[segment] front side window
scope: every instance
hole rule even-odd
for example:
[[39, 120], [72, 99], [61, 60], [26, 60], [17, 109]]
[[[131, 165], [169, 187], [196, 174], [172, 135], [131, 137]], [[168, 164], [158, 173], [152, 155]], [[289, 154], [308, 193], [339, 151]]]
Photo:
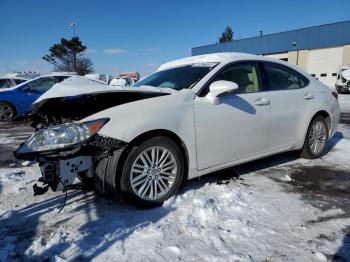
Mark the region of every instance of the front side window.
[[187, 65], [156, 72], [140, 81], [135, 84], [134, 87], [146, 86], [150, 86], [162, 88], [169, 88], [177, 90], [187, 89], [192, 87], [206, 75], [215, 67], [216, 63], [205, 63], [203, 64], [195, 64]]
[[305, 87], [308, 83], [308, 79], [299, 73], [292, 69], [282, 65], [275, 63], [271, 63], [265, 62], [263, 63], [268, 81], [269, 90], [285, 90], [296, 89]]
[[214, 78], [211, 82], [219, 81], [220, 80], [224, 80], [234, 82], [238, 85], [238, 93], [252, 93], [259, 92], [261, 89], [260, 81], [259, 80], [257, 68], [255, 62], [242, 62], [238, 63], [232, 65], [225, 69], [216, 76]]
[[54, 85], [59, 82], [60, 82], [59, 79], [52, 77], [48, 78], [45, 78], [39, 79], [27, 84], [28, 88], [27, 89], [28, 92], [41, 93], [43, 93], [47, 91]]

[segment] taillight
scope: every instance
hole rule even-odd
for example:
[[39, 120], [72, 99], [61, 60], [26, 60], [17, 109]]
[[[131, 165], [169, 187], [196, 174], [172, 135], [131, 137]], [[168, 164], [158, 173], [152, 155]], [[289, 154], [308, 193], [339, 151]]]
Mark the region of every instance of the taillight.
[[332, 91], [332, 95], [338, 100], [338, 95], [337, 91]]

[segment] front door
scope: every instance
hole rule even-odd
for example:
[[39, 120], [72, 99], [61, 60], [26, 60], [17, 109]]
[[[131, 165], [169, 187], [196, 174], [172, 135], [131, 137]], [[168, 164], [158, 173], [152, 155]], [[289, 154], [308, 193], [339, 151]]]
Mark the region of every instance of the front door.
[[221, 71], [211, 82], [222, 80], [231, 81], [237, 83], [239, 88], [238, 92], [226, 94], [219, 98], [219, 104], [215, 105], [211, 103], [204, 97], [197, 97], [194, 104], [197, 156], [198, 169], [201, 170], [218, 165], [227, 163], [261, 153], [268, 149], [269, 124], [270, 112], [270, 100], [268, 92], [262, 92], [261, 83], [258, 72], [258, 68], [254, 62], [240, 62], [232, 65]]

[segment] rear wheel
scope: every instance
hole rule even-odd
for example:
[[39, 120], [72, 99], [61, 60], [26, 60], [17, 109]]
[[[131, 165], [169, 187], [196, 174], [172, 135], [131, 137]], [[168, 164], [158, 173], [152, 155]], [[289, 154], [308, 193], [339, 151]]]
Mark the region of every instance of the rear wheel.
[[16, 113], [14, 107], [8, 103], [4, 102], [0, 102], [0, 122], [7, 122], [13, 119], [16, 115]]
[[325, 152], [327, 147], [328, 138], [329, 130], [328, 132], [328, 127], [326, 121], [323, 117], [319, 115], [314, 118], [311, 123], [308, 130], [307, 134], [301, 154], [301, 157], [309, 159], [313, 159], [321, 157]]
[[152, 207], [161, 205], [166, 200], [175, 194], [181, 185], [184, 175], [184, 157], [175, 142], [167, 137], [159, 136], [148, 139], [133, 147], [130, 151], [125, 162], [120, 180], [120, 188], [123, 198], [127, 201], [142, 207]]

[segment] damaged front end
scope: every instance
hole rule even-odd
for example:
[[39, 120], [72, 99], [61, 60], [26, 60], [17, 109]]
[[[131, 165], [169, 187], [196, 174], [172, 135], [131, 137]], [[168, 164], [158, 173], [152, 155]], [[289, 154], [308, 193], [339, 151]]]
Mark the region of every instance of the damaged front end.
[[33, 104], [32, 109], [32, 117], [33, 121], [32, 125], [36, 130], [34, 134], [26, 141], [22, 143], [15, 153], [15, 157], [19, 159], [34, 160], [38, 162], [41, 170], [43, 187], [34, 186], [34, 194], [43, 194], [50, 188], [54, 191], [65, 191], [71, 187], [76, 178], [89, 185], [93, 179], [95, 186], [101, 188], [102, 193], [107, 192], [106, 187], [111, 188], [112, 181], [107, 181], [109, 178], [99, 172], [101, 168], [99, 164], [110, 157], [113, 153], [126, 147], [126, 143], [116, 139], [99, 135], [97, 133], [110, 119], [99, 119], [92, 121], [80, 123], [81, 120], [88, 116], [106, 109], [127, 103], [160, 96], [168, 95], [169, 93], [160, 92], [156, 90], [121, 90], [115, 90], [83, 94], [71, 96], [47, 98]]
[[136, 101], [161, 96], [168, 95], [169, 93], [146, 91], [131, 91], [117, 90], [119, 91], [102, 92], [83, 94], [74, 96], [60, 97], [56, 97], [45, 99], [33, 104], [31, 117], [33, 120], [32, 127], [37, 128], [45, 127], [74, 121], [78, 121], [86, 117], [109, 108]]
[[43, 188], [34, 184], [34, 194], [39, 195], [45, 193], [50, 188], [54, 191], [67, 191], [73, 184], [76, 178], [82, 181], [91, 180], [95, 175], [95, 169], [99, 161], [117, 150], [125, 148], [126, 144], [125, 142], [115, 139], [98, 135], [97, 132], [110, 120], [105, 118], [81, 123], [70, 123], [39, 129], [14, 152], [17, 159], [36, 160], [39, 164], [43, 176], [40, 180], [43, 184]]

